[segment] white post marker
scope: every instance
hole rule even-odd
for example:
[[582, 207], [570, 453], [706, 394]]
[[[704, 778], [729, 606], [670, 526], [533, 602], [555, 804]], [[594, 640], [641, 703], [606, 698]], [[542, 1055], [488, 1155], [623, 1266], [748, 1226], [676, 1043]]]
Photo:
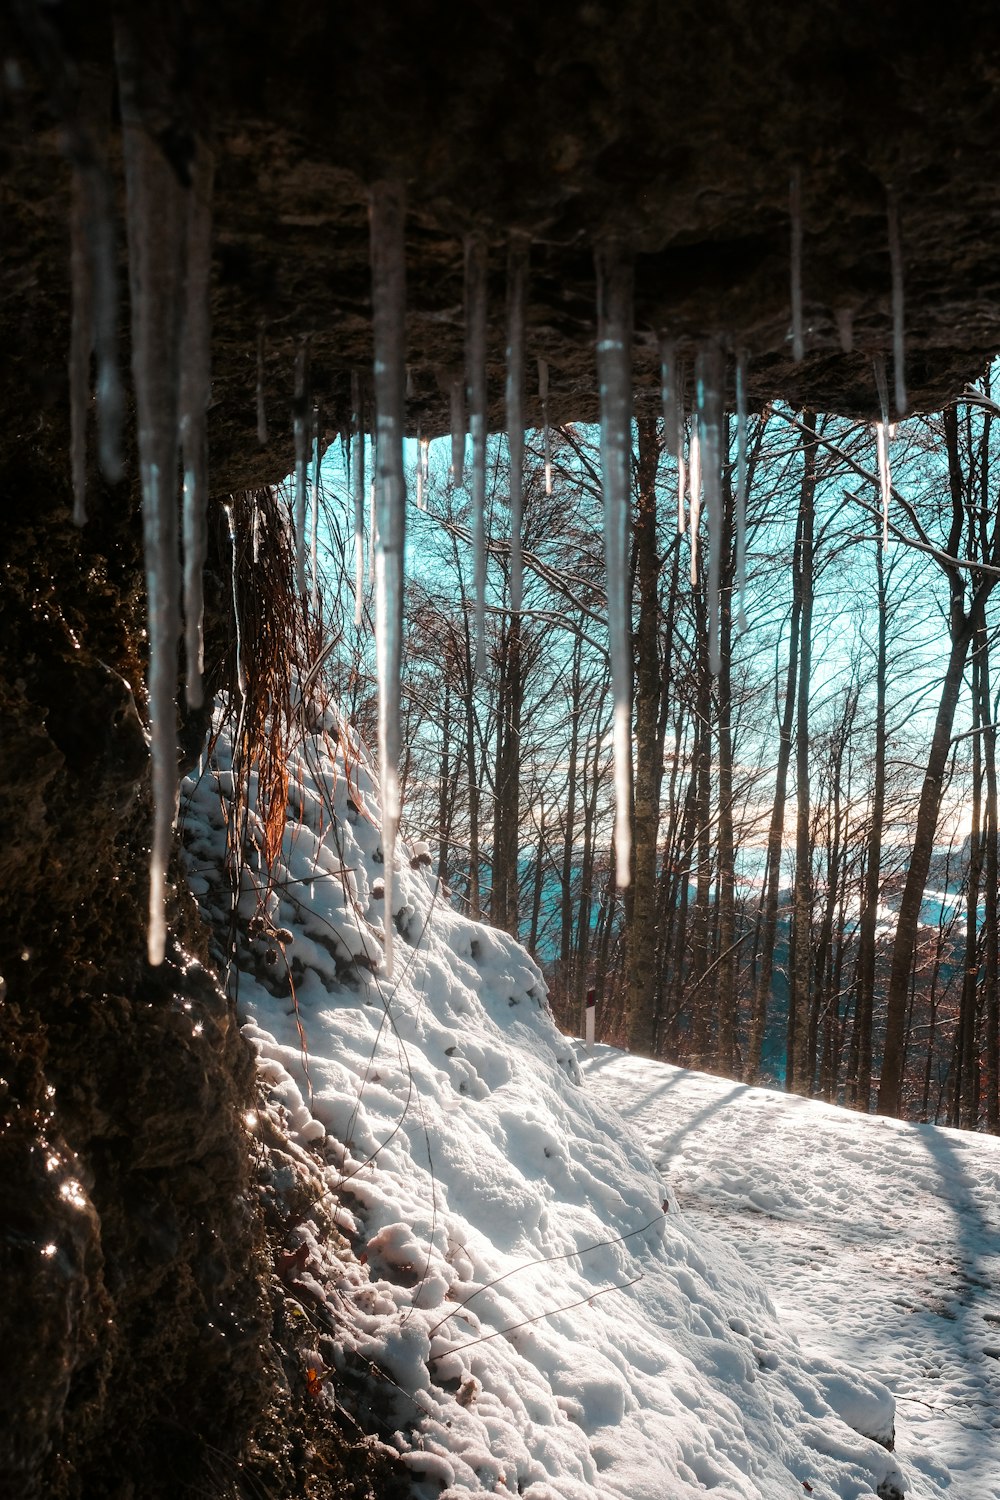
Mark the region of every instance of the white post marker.
[[585, 1015], [585, 1039], [588, 1052], [592, 1052], [595, 1041], [596, 999], [596, 991], [592, 987], [587, 993]]

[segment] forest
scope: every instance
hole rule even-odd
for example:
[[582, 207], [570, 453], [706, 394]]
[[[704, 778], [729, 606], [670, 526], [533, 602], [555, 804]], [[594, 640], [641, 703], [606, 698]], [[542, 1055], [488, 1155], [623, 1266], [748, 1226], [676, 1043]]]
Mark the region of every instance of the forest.
[[[767, 406], [746, 427], [746, 516], [737, 524], [737, 420], [731, 417], [723, 484], [718, 671], [710, 663], [710, 539], [691, 497], [691, 432], [673, 456], [666, 423], [648, 415], [633, 423], [630, 555], [633, 657], [630, 792], [632, 846], [629, 885], [618, 888], [613, 857], [612, 717], [598, 433], [584, 424], [530, 433], [525, 463], [522, 609], [512, 610], [509, 452], [504, 439], [489, 442], [485, 670], [477, 670], [472, 515], [459, 452], [444, 440], [406, 445], [411, 507], [401, 770], [404, 831], [430, 843], [440, 882], [466, 911], [516, 935], [545, 968], [560, 1024], [580, 1035], [588, 997], [596, 1006], [598, 1037], [654, 1057], [920, 1120], [998, 1130], [997, 790], [993, 588], [1000, 574], [1000, 533], [993, 494], [997, 413], [988, 376], [947, 411], [889, 427]], [[376, 740], [367, 558], [357, 577], [346, 448], [333, 446], [317, 473], [326, 546], [324, 600], [338, 691], [353, 723]]]

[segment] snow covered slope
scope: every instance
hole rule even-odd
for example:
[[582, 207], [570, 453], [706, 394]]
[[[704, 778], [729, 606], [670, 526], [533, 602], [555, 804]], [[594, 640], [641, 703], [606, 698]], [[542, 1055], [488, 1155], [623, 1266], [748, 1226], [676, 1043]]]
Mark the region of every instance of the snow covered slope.
[[723, 1236], [763, 1277], [785, 1328], [795, 1330], [803, 1344], [853, 1364], [861, 1362], [897, 1396], [896, 1451], [913, 1496], [1000, 1500], [1000, 1139], [862, 1115], [804, 1099], [668, 1067], [599, 1047], [586, 1065], [587, 1081], [637, 1128], [670, 1178], [689, 1221], [705, 1234]]
[[[279, 1109], [356, 1254], [339, 1256], [307, 1214], [291, 1229], [284, 1273], [317, 1330], [305, 1376], [320, 1398], [350, 1402], [350, 1373], [369, 1361], [387, 1376], [391, 1419], [381, 1431], [411, 1469], [416, 1497], [522, 1493], [529, 1500], [680, 1500], [710, 1490], [720, 1498], [898, 1496], [904, 1481], [890, 1452], [894, 1401], [885, 1386], [796, 1342], [759, 1278], [712, 1233], [693, 1229], [635, 1129], [581, 1076], [572, 1046], [550, 1020], [541, 975], [517, 943], [450, 910], [423, 858], [400, 851], [392, 917], [399, 937], [392, 983], [380, 968], [384, 922], [382, 851], [371, 775], [352, 745], [346, 763], [330, 732], [306, 738], [293, 762], [283, 848], [266, 881], [258, 859], [243, 870], [237, 918], [239, 967], [232, 977], [272, 1111]], [[233, 791], [229, 743], [222, 734], [204, 771], [184, 784], [183, 824], [191, 884], [218, 931], [228, 930], [233, 902], [225, 869], [225, 807]], [[262, 836], [251, 808], [249, 836]]]

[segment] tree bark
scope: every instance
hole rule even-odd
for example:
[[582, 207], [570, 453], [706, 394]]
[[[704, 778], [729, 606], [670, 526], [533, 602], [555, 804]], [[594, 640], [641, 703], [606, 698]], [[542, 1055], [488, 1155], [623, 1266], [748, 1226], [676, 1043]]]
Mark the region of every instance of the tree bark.
[[659, 728], [662, 673], [660, 673], [656, 479], [659, 451], [655, 420], [644, 419], [637, 422], [638, 454], [638, 502], [635, 526], [635, 540], [639, 597], [638, 628], [635, 644], [635, 765], [633, 783], [632, 896], [627, 944], [627, 1029], [629, 1049], [645, 1056], [653, 1056], [655, 1040], [655, 992], [657, 932], [657, 897], [656, 882], [659, 824], [659, 798], [662, 769]]

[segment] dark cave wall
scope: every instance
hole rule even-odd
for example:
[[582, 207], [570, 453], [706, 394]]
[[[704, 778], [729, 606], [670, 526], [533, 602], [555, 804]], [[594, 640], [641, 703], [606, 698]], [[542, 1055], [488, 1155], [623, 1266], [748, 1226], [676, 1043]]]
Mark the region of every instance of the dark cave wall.
[[[141, 725], [144, 602], [135, 499], [92, 486], [92, 519], [82, 533], [72, 526], [64, 460], [66, 418], [56, 409], [39, 411], [0, 447], [0, 485], [7, 502], [0, 611], [0, 1299], [4, 1311], [4, 1380], [0, 1386], [0, 1492], [13, 1496], [182, 1495], [213, 1453], [234, 1455], [267, 1402], [265, 1341], [268, 1319], [259, 1277], [261, 1243], [243, 1116], [253, 1096], [253, 1065], [226, 998], [204, 966], [204, 937], [179, 890], [172, 908], [175, 945], [164, 968], [150, 971], [144, 956], [149, 806], [146, 744]], [[8, 385], [3, 410], [18, 404]]]

